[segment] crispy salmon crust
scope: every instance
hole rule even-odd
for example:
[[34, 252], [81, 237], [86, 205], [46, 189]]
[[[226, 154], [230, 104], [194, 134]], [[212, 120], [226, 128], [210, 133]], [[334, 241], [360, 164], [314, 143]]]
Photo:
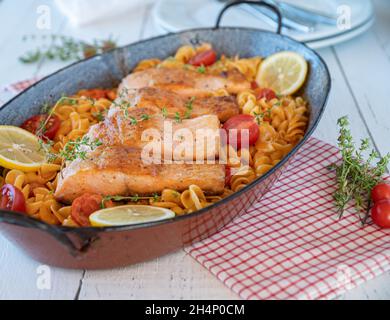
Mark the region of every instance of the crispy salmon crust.
[[55, 194], [56, 199], [69, 204], [75, 199], [85, 193], [94, 193], [104, 195], [151, 195], [155, 193], [160, 193], [165, 189], [173, 189], [179, 191], [184, 191], [191, 185], [198, 185], [205, 193], [214, 195], [222, 193], [224, 189], [225, 165], [215, 164], [145, 164], [141, 159], [141, 150], [137, 148], [118, 146], [101, 147], [90, 153], [88, 159], [84, 160], [77, 159], [71, 163], [61, 172]]
[[202, 74], [198, 72], [181, 68], [153, 68], [133, 73], [124, 78], [118, 90], [119, 94], [127, 90], [136, 89], [141, 89], [147, 87], [153, 87], [173, 91], [183, 96], [190, 97], [206, 97], [218, 90], [224, 89], [231, 94], [237, 94], [242, 91], [250, 89], [251, 85], [239, 71], [234, 69], [218, 75]]

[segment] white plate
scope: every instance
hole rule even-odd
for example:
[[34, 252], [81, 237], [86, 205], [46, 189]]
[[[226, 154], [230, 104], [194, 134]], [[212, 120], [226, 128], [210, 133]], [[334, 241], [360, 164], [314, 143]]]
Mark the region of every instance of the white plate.
[[[334, 26], [324, 25], [318, 25], [313, 32], [304, 33], [286, 29], [283, 29], [283, 34], [287, 35], [299, 41], [305, 42], [313, 48], [317, 48], [330, 45], [351, 39], [365, 31], [371, 26], [374, 20], [373, 6], [370, 0], [346, 0], [314, 1], [300, 0], [293, 3], [297, 4], [297, 2], [305, 3], [307, 7], [314, 6], [317, 10], [321, 10], [333, 13], [337, 12], [337, 8], [341, 5], [349, 6], [351, 14], [351, 28], [346, 30], [341, 30]], [[153, 14], [156, 25], [165, 31], [172, 32], [202, 27], [213, 27], [217, 16], [223, 5], [215, 0], [160, 0], [154, 7]], [[236, 7], [228, 10], [223, 18], [222, 25], [227, 26], [238, 26], [256, 28], [270, 30], [274, 30], [269, 25], [240, 8]]]

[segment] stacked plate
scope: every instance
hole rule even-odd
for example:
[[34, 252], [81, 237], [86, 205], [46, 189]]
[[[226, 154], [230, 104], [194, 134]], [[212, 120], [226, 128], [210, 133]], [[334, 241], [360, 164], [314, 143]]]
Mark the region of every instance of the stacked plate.
[[[282, 33], [300, 41], [304, 42], [313, 48], [318, 48], [336, 44], [353, 38], [357, 36], [370, 28], [375, 19], [372, 4], [370, 0], [345, 0], [313, 1], [301, 0], [289, 1], [285, 0], [285, 2], [310, 10], [313, 12], [319, 12], [325, 16], [333, 18], [334, 23], [320, 23], [310, 24], [308, 30], [303, 31], [298, 28], [284, 27]], [[155, 22], [159, 29], [163, 32], [175, 32], [188, 29], [206, 27], [214, 26], [218, 14], [224, 5], [223, 1], [211, 0], [160, 0], [156, 4], [153, 10], [153, 14]], [[275, 25], [271, 26], [266, 16], [256, 11], [255, 6], [251, 8], [247, 5], [242, 5], [229, 9], [223, 18], [222, 25], [229, 26], [236, 26], [275, 30]]]

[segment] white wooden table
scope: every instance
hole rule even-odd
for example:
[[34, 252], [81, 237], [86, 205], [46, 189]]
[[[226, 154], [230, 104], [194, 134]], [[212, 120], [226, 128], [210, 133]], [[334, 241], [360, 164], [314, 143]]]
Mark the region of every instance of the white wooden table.
[[[182, 250], [149, 262], [110, 271], [73, 271], [51, 268], [51, 288], [47, 290], [37, 289], [39, 263], [30, 259], [0, 235], [0, 299], [93, 299], [97, 298], [118, 299], [237, 299], [239, 298]], [[378, 21], [374, 27], [363, 35], [346, 43], [320, 50], [330, 69], [333, 82], [333, 87], [326, 114], [314, 135], [335, 145], [337, 135], [336, 120], [347, 113], [351, 118], [353, 135], [357, 138], [369, 136], [377, 150], [383, 155], [390, 150], [390, 2], [386, 0], [375, 0]], [[47, 74], [64, 65], [53, 62], [38, 66], [21, 64], [17, 58], [29, 48], [34, 47], [33, 43], [26, 43], [21, 41], [23, 35], [34, 34], [65, 34], [87, 40], [94, 38], [104, 38], [112, 34], [119, 37], [119, 44], [125, 44], [159, 34], [152, 20], [150, 13], [151, 5], [145, 5], [141, 11], [124, 14], [113, 21], [108, 21], [77, 29], [72, 28], [64, 17], [59, 14], [51, 0], [1, 0], [0, 5], [0, 85]], [[390, 272], [345, 294], [341, 299], [390, 299]], [[37, 8], [42, 5], [49, 5], [52, 16], [52, 28], [48, 32], [36, 29]]]

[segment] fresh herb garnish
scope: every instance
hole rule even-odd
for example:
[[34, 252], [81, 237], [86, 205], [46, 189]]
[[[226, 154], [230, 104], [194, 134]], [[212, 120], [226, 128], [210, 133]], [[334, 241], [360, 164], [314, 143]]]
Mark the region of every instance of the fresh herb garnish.
[[103, 112], [100, 111], [96, 113], [91, 114], [97, 119], [95, 120], [98, 120], [100, 122], [104, 121], [105, 118]]
[[[374, 150], [371, 151], [366, 161], [363, 154], [368, 151], [370, 144], [368, 139], [363, 139], [358, 149], [356, 148], [350, 131], [348, 118], [344, 116], [337, 121], [340, 128], [338, 143], [342, 157], [341, 164], [332, 164], [329, 168], [335, 170], [337, 179], [337, 189], [334, 194], [334, 198], [338, 211], [339, 217], [342, 217], [346, 207], [351, 202], [353, 202], [359, 214], [362, 224], [366, 221], [370, 207], [370, 195], [373, 187], [382, 181], [382, 177], [385, 172], [390, 160], [390, 153], [382, 157]], [[361, 218], [361, 212], [365, 213], [364, 218]], [[376, 162], [374, 167], [372, 162]]]
[[92, 151], [103, 144], [98, 139], [92, 140], [87, 136], [73, 140], [67, 142], [62, 150], [60, 151], [59, 156], [65, 160], [69, 161], [73, 161], [78, 158], [84, 160], [86, 159], [88, 151]]
[[273, 107], [277, 106], [275, 107], [277, 107], [281, 106], [281, 102], [279, 101], [273, 104]]
[[129, 117], [129, 108], [131, 108], [131, 105], [129, 101], [127, 101], [127, 99], [128, 93], [129, 93], [127, 88], [122, 88], [121, 92], [120, 90], [119, 96], [117, 100], [113, 101], [113, 105], [121, 110], [122, 110], [125, 119], [128, 119]]
[[130, 123], [133, 125], [137, 125], [138, 124], [138, 120], [134, 117], [130, 117]]
[[[45, 60], [58, 60], [63, 61], [78, 60], [106, 52], [117, 47], [116, 41], [111, 38], [100, 40], [95, 39], [90, 43], [83, 41], [77, 40], [71, 37], [60, 35], [51, 35], [50, 37], [44, 36], [40, 40], [49, 40], [49, 42], [43, 46], [27, 52], [18, 59], [23, 63], [28, 64], [41, 62]], [[22, 40], [36, 40], [37, 36], [24, 36]]]
[[176, 111], [175, 116], [174, 118], [177, 123], [181, 123], [182, 121], [181, 117], [178, 111], [177, 113]]
[[191, 117], [193, 109], [193, 102], [195, 101], [195, 97], [193, 97], [191, 98], [187, 102], [185, 106], [186, 107], [186, 111], [184, 117], [186, 119], [192, 118]]
[[47, 114], [50, 113], [52, 106], [47, 102], [43, 104], [42, 103], [41, 110], [40, 112], [43, 114]]
[[197, 68], [197, 72], [203, 74], [206, 72], [206, 67], [203, 65], [202, 65]]
[[54, 142], [50, 140], [43, 140], [43, 139], [39, 137], [38, 139], [39, 145], [40, 146], [39, 151], [44, 151], [45, 155], [46, 155], [46, 159], [49, 163], [53, 163], [58, 157], [58, 155], [54, 153], [52, 148], [54, 144]]
[[142, 197], [137, 195], [131, 196], [117, 196], [119, 195], [113, 196], [107, 196], [103, 197], [101, 205], [101, 208], [105, 208], [105, 202], [108, 201], [113, 201], [117, 202], [124, 201], [137, 202], [141, 200], [145, 200], [156, 199], [156, 195], [158, 200], [158, 194], [154, 194], [152, 197]]
[[167, 118], [168, 116], [168, 112], [166, 107], [163, 107], [162, 110], [162, 114], [164, 118]]
[[154, 193], [153, 196], [153, 202], [158, 202], [160, 197], [158, 193]]
[[150, 120], [151, 118], [151, 116], [146, 114], [142, 114], [141, 116], [141, 120], [144, 121]]
[[[72, 98], [64, 96], [63, 95], [51, 109], [49, 107], [49, 111], [48, 115], [45, 120], [40, 123], [37, 131], [36, 134], [39, 138], [43, 138], [46, 130], [46, 126], [48, 122], [49, 122], [57, 107], [57, 106], [61, 106], [67, 104], [72, 105], [76, 105], [79, 100], [88, 99], [83, 97], [79, 98]], [[45, 105], [48, 107], [48, 104]]]
[[261, 113], [255, 112], [253, 112], [253, 113], [255, 117], [255, 119], [258, 125], [260, 125], [262, 121], [263, 121], [265, 117], [270, 118], [271, 116], [271, 109], [268, 109], [264, 112], [259, 112]]
[[261, 112], [261, 113], [254, 112], [255, 119], [258, 125], [260, 125], [264, 117], [264, 113]]

